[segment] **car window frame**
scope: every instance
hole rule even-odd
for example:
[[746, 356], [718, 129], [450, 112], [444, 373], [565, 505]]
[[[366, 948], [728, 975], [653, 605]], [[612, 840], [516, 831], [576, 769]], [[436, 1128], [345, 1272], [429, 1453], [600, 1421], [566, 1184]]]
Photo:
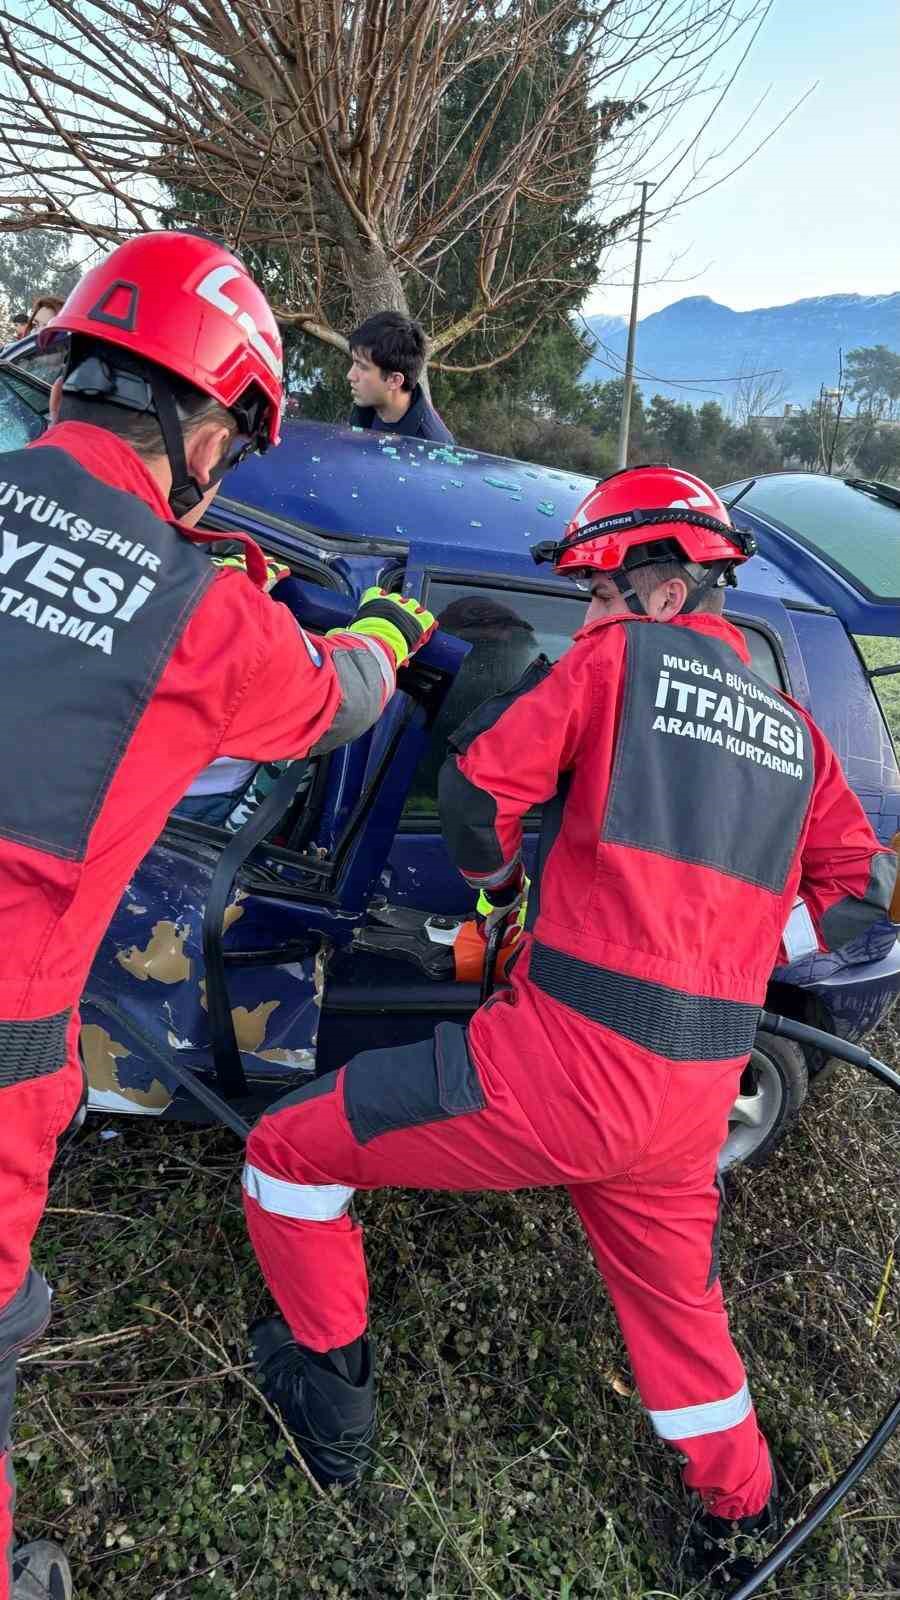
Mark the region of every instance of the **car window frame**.
[[[35, 438], [41, 437], [50, 424], [49, 410], [51, 387], [42, 381], [17, 370], [13, 364], [6, 361], [0, 361], [0, 382], [5, 382], [15, 400], [43, 422], [43, 426]], [[35, 440], [26, 440], [23, 444], [13, 448], [25, 448]]]
[[[421, 595], [422, 604], [429, 605], [432, 585], [436, 583], [482, 591], [489, 590], [491, 596], [505, 593], [534, 594], [567, 599], [572, 597], [572, 584], [566, 580], [542, 583], [512, 574], [488, 573], [477, 575], [466, 569], [427, 568], [423, 570]], [[742, 630], [762, 635], [772, 652], [779, 675], [779, 683], [769, 686], [791, 695], [791, 678], [784, 644], [777, 632], [768, 622], [751, 613], [728, 610], [725, 619]], [[401, 814], [396, 835], [428, 835], [439, 831], [439, 819], [436, 814]], [[540, 811], [529, 813], [522, 819], [525, 833], [538, 833], [540, 826]], [[586, 611], [588, 602], [585, 596], [584, 605]]]
[[66, 359], [66, 346], [60, 343], [59, 348], [60, 366], [54, 377], [49, 379], [42, 377], [37, 373], [32, 373], [26, 363], [32, 358], [36, 361], [45, 360], [51, 352], [40, 349], [36, 334], [33, 332], [26, 335], [11, 348], [13, 353], [5, 355], [4, 360], [21, 371], [22, 375], [46, 385], [49, 390], [55, 380], [62, 375]]
[[764, 636], [775, 657], [781, 681], [776, 685], [769, 685], [789, 695], [793, 695], [790, 672], [783, 642], [775, 629], [765, 620], [751, 614], [742, 614], [729, 608], [725, 613], [725, 620], [731, 623], [743, 632], [755, 632]]
[[[306, 846], [299, 850], [265, 841], [254, 851], [257, 861], [250, 860], [239, 870], [237, 883], [264, 897], [267, 889], [276, 896], [284, 891], [284, 898], [302, 898], [326, 905], [339, 902], [338, 883], [328, 882], [325, 889], [285, 885], [279, 878], [277, 885], [267, 884], [263, 870], [259, 870], [258, 857], [260, 853], [275, 861], [302, 868], [306, 865], [314, 866], [318, 859]], [[220, 855], [240, 830], [230, 831], [223, 826], [180, 815], [172, 810], [159, 840], [165, 841], [167, 835], [182, 849], [192, 846], [204, 852], [214, 849]], [[254, 536], [264, 554], [290, 563], [292, 576], [316, 583], [330, 592], [345, 592], [340, 576], [331, 569], [324, 560], [306, 551], [269, 548]], [[222, 544], [233, 543], [235, 530], [219, 517], [213, 504], [204, 516], [200, 525], [203, 532], [220, 534]], [[317, 768], [311, 790], [320, 808], [329, 764], [335, 752], [314, 759]], [[316, 825], [314, 816], [307, 832]]]
[[[570, 601], [574, 606], [580, 604], [586, 614], [589, 597], [578, 592], [570, 580], [562, 579], [540, 581], [510, 573], [493, 573], [473, 574], [472, 569], [427, 567], [422, 572], [421, 599], [423, 604], [429, 606], [432, 587], [435, 583], [481, 591], [489, 590], [491, 595], [516, 594], [530, 594]], [[440, 826], [437, 814], [401, 814], [395, 835], [426, 835], [438, 832]], [[526, 814], [523, 820], [523, 829], [527, 834], [538, 833], [540, 826], [540, 811]]]
[[[890, 635], [856, 635], [848, 633], [849, 640], [868, 684], [896, 760], [900, 765], [900, 725], [896, 733], [889, 719], [887, 707], [874, 682], [875, 678], [900, 676], [900, 640]], [[895, 664], [873, 668], [868, 663], [861, 647], [861, 640], [866, 638], [890, 641], [899, 658]]]

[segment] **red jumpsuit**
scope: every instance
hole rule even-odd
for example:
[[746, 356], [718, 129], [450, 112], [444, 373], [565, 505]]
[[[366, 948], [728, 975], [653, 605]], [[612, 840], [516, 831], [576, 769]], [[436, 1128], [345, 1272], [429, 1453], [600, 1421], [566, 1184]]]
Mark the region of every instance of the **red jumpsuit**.
[[248, 575], [215, 568], [203, 546], [211, 536], [176, 528], [156, 481], [130, 447], [98, 428], [68, 422], [53, 428], [31, 449], [0, 456], [0, 666], [4, 691], [0, 722], [0, 770], [14, 778], [0, 790], [0, 1489], [0, 1600], [7, 1600], [14, 1486], [8, 1449], [17, 1351], [43, 1328], [49, 1315], [49, 1289], [30, 1263], [30, 1245], [42, 1213], [57, 1139], [73, 1117], [82, 1094], [77, 1005], [89, 968], [124, 887], [196, 774], [220, 754], [265, 760], [303, 756], [355, 737], [374, 721], [396, 684], [393, 657], [376, 642], [349, 634], [313, 641], [300, 630], [290, 612], [261, 592], [266, 575], [260, 550], [246, 540]]
[[249, 1229], [262, 1269], [297, 1341], [318, 1351], [350, 1343], [366, 1326], [367, 1289], [361, 1231], [347, 1211], [354, 1189], [394, 1186], [460, 1190], [566, 1185], [615, 1304], [643, 1403], [656, 1431], [686, 1457], [685, 1481], [717, 1516], [738, 1517], [759, 1511], [770, 1495], [770, 1467], [740, 1359], [730, 1339], [717, 1265], [717, 1159], [789, 913], [799, 891], [823, 946], [837, 948], [887, 911], [896, 859], [880, 847], [828, 744], [806, 714], [751, 673], [743, 635], [720, 617], [690, 614], [670, 626], [635, 618], [603, 619], [583, 629], [558, 664], [535, 663], [515, 689], [481, 706], [455, 734], [440, 783], [444, 832], [453, 857], [473, 885], [503, 887], [517, 869], [524, 813], [544, 805], [543, 835], [526, 936], [508, 988], [495, 994], [465, 1030], [442, 1023], [434, 1039], [405, 1049], [368, 1051], [269, 1110], [250, 1136], [244, 1186]]

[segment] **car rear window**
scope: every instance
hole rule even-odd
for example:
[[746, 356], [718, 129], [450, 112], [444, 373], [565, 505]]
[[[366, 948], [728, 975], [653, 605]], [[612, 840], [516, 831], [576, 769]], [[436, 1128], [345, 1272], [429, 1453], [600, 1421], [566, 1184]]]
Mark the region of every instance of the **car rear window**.
[[[760, 479], [741, 500], [742, 508], [776, 522], [831, 566], [868, 598], [883, 602], [900, 600], [900, 509], [838, 479], [815, 475], [786, 473]], [[740, 486], [731, 484], [724, 492], [726, 499]]]
[[896, 750], [900, 751], [900, 638], [890, 637], [854, 636], [854, 642], [870, 674], [870, 683], [879, 702]]

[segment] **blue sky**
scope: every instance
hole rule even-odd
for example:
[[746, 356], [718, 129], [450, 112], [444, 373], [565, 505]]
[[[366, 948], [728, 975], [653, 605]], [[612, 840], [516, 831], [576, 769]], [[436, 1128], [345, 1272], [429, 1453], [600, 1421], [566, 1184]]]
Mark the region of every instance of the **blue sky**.
[[[760, 132], [774, 124], [817, 79], [813, 94], [754, 160], [727, 183], [652, 229], [645, 240], [641, 316], [687, 295], [703, 294], [738, 309], [785, 303], [805, 297], [848, 292], [875, 294], [900, 291], [900, 95], [900, 7], [895, 0], [856, 0], [847, 6], [836, 0], [778, 0], [714, 129], [716, 143], [741, 124], [750, 106], [770, 84], [771, 90], [755, 125]], [[628, 314], [634, 248], [631, 242], [609, 260], [609, 286], [600, 285], [588, 302], [589, 311]], [[754, 141], [746, 135], [739, 149], [748, 149]], [[727, 170], [727, 158], [712, 170]]]

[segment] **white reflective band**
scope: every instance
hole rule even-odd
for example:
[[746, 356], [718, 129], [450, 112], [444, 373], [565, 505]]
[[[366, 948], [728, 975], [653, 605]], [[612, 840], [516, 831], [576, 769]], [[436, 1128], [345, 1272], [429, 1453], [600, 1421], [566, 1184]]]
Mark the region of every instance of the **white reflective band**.
[[243, 1188], [264, 1210], [272, 1214], [301, 1220], [322, 1221], [335, 1220], [346, 1212], [355, 1191], [352, 1187], [337, 1184], [327, 1185], [312, 1185], [296, 1184], [269, 1175], [247, 1163], [243, 1173]]
[[750, 1412], [751, 1402], [746, 1381], [737, 1392], [725, 1399], [667, 1410], [648, 1410], [648, 1415], [657, 1434], [666, 1441], [677, 1441], [725, 1431], [740, 1424]]
[[521, 857], [521, 852], [517, 852], [513, 858], [491, 874], [470, 874], [460, 869], [464, 879], [471, 887], [486, 891], [504, 884], [511, 876]]
[[818, 952], [818, 938], [808, 909], [803, 899], [798, 897], [795, 901], [783, 934], [783, 941], [788, 961], [793, 962], [808, 954]]
[[396, 659], [390, 646], [362, 633], [351, 633], [349, 627], [344, 630], [332, 630], [331, 637], [338, 637], [342, 631], [357, 645], [363, 645], [374, 657], [379, 667], [389, 697], [393, 694], [396, 687]]

